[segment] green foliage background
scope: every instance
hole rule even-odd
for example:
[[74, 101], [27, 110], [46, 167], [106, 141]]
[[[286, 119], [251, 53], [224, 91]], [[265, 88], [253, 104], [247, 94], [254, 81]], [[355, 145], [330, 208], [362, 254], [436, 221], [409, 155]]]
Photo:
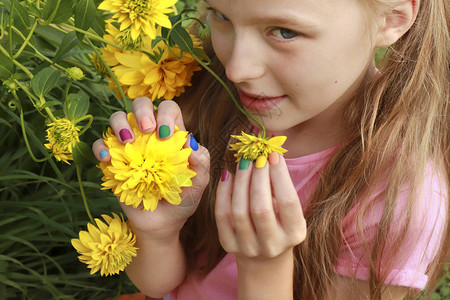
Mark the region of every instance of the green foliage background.
[[[106, 86], [105, 78], [97, 73], [87, 55], [92, 53], [92, 47], [87, 37], [97, 46], [102, 46], [101, 42], [92, 37], [104, 35], [104, 13], [95, 10], [101, 0], [55, 0], [39, 1], [0, 0], [0, 45], [6, 52], [0, 53], [0, 78], [4, 84], [0, 87], [0, 299], [103, 299], [137, 291], [124, 273], [110, 277], [89, 274], [87, 267], [78, 261], [76, 252], [69, 241], [77, 236], [79, 230], [84, 230], [89, 219], [83, 201], [83, 190], [94, 218], [104, 213], [120, 212], [120, 207], [112, 193], [100, 190], [101, 173], [87, 146], [100, 137], [107, 127], [109, 116], [115, 111], [124, 109], [128, 105], [124, 99], [118, 99]], [[43, 146], [46, 141], [46, 111], [51, 110], [55, 116], [62, 117], [70, 105], [80, 119], [89, 114], [93, 116], [93, 121], [81, 139], [84, 143], [77, 162], [80, 178], [78, 178], [76, 164], [68, 165], [51, 158], [42, 162], [34, 161], [47, 157], [50, 151]], [[450, 299], [449, 273], [441, 282], [430, 299]], [[86, 79], [72, 82], [61, 69], [78, 66], [86, 74]], [[57, 28], [51, 24], [65, 24], [82, 30], [69, 34]], [[179, 1], [176, 7], [193, 6], [197, 0]], [[53, 82], [48, 75], [39, 77], [39, 72], [48, 72], [56, 69]], [[35, 79], [34, 87], [27, 71], [40, 80]], [[46, 102], [39, 102], [40, 91]], [[89, 126], [87, 118], [79, 124]], [[29, 93], [33, 94], [37, 101], [31, 101]], [[18, 101], [13, 96], [12, 90], [16, 90]], [[19, 82], [26, 89], [17, 89]], [[17, 53], [21, 54], [13, 60], [12, 56]], [[28, 37], [30, 43], [23, 43]], [[30, 151], [37, 158], [33, 160]]]

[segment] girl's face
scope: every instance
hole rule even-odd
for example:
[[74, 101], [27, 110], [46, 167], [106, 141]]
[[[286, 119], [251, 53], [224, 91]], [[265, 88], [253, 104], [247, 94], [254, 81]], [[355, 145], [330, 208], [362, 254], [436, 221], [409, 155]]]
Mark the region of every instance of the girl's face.
[[262, 121], [268, 131], [281, 133], [296, 130], [306, 130], [311, 134], [318, 134], [334, 132], [338, 133], [342, 110], [360, 84], [368, 70], [373, 71], [372, 61], [374, 49], [371, 41], [376, 37], [368, 29], [367, 13], [355, 0], [212, 0], [208, 0], [211, 10], [209, 17], [213, 47], [218, 57], [225, 67], [227, 76], [239, 90], [242, 103], [250, 113]]

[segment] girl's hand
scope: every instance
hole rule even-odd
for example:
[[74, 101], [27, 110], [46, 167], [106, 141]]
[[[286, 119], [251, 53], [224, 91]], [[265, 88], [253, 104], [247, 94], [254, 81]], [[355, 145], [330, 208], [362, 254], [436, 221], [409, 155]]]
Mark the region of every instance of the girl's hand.
[[275, 258], [287, 252], [291, 252], [292, 248], [302, 242], [306, 236], [306, 224], [299, 199], [289, 174], [284, 158], [277, 153], [271, 153], [269, 157], [269, 163], [265, 163], [264, 167], [260, 168], [253, 167], [251, 161], [247, 168], [243, 168], [245, 163], [241, 161], [241, 168], [237, 167], [236, 175], [233, 179], [231, 174], [225, 169], [217, 189], [215, 212], [220, 241], [225, 251], [236, 254], [239, 260], [253, 260], [262, 261]]
[[[182, 188], [182, 193], [180, 194], [182, 201], [180, 205], [173, 205], [165, 201], [160, 201], [156, 210], [152, 212], [148, 211], [142, 212], [140, 207], [134, 208], [121, 202], [121, 205], [130, 222], [134, 232], [146, 235], [151, 239], [162, 239], [173, 238], [179, 231], [189, 216], [193, 214], [209, 181], [209, 170], [210, 162], [209, 153], [207, 149], [197, 144], [192, 135], [188, 135], [188, 139], [184, 147], [191, 147], [193, 150], [189, 158], [190, 168], [198, 174], [192, 180], [194, 186], [186, 188]], [[168, 100], [161, 102], [158, 108], [158, 113], [156, 118], [153, 109], [153, 104], [151, 100], [145, 97], [140, 97], [133, 101], [132, 108], [140, 129], [144, 133], [151, 133], [157, 130], [161, 139], [168, 139], [173, 135], [175, 124], [181, 130], [186, 130], [183, 121], [182, 115], [179, 107], [174, 101]], [[126, 113], [122, 112], [116, 112], [110, 116], [110, 125], [118, 139], [124, 144], [134, 142], [134, 134], [127, 120]], [[111, 157], [107, 147], [101, 138], [93, 144], [93, 151], [98, 160], [105, 162], [110, 161]], [[163, 130], [159, 129], [164, 125]]]

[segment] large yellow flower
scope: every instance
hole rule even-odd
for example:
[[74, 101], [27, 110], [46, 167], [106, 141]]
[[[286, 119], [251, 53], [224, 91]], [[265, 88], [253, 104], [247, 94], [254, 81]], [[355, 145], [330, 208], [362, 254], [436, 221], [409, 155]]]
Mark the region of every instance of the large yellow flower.
[[156, 38], [156, 24], [167, 28], [171, 28], [171, 23], [167, 15], [174, 11], [171, 8], [178, 0], [105, 0], [99, 5], [98, 9], [105, 10], [116, 13], [114, 16], [120, 24], [120, 31], [124, 30], [130, 26], [131, 36], [134, 41], [140, 36], [141, 31], [151, 39]]
[[45, 147], [52, 150], [54, 157], [59, 161], [63, 161], [68, 164], [70, 164], [67, 160], [73, 160], [72, 151], [78, 141], [79, 143], [79, 133], [80, 129], [73, 124], [70, 120], [64, 118], [62, 119], [57, 119], [52, 123], [48, 124], [47, 135], [48, 144], [44, 144]]
[[176, 129], [172, 137], [166, 140], [160, 140], [155, 132], [150, 134], [142, 134], [134, 116], [131, 112], [127, 117], [130, 124], [135, 134], [135, 141], [124, 145], [120, 143], [110, 128], [109, 128], [103, 139], [110, 150], [111, 163], [100, 162], [100, 167], [103, 172], [103, 189], [111, 189], [115, 195], [120, 196], [120, 201], [135, 208], [142, 204], [143, 210], [155, 210], [160, 200], [164, 199], [170, 203], [176, 205], [181, 203], [180, 193], [182, 187], [193, 186], [191, 179], [197, 174], [189, 168], [188, 157], [193, 149], [183, 147], [187, 139], [187, 132]]
[[[200, 70], [198, 63], [188, 52], [183, 52], [181, 58], [176, 57], [173, 53], [170, 52], [168, 46], [161, 40], [150, 52], [157, 51], [160, 55], [160, 60], [156, 63], [151, 60], [147, 54], [139, 52], [116, 52], [114, 55], [118, 63], [113, 69], [122, 87], [127, 89], [128, 96], [133, 99], [142, 96], [146, 96], [154, 100], [158, 98], [163, 99], [172, 99], [178, 96], [185, 91], [185, 86], [191, 86], [190, 81], [193, 75], [194, 71]], [[195, 48], [200, 48], [201, 44], [199, 40], [192, 36]], [[181, 51], [177, 48], [170, 49], [178, 56], [180, 56]]]
[[88, 265], [91, 270], [89, 274], [93, 274], [100, 270], [101, 276], [117, 274], [127, 266], [137, 254], [135, 245], [136, 238], [129, 228], [128, 223], [123, 221], [120, 217], [113, 213], [113, 218], [107, 215], [101, 215], [106, 222], [106, 224], [99, 219], [95, 218], [96, 226], [90, 223], [87, 224], [88, 231], [79, 231], [79, 239], [72, 239], [71, 242], [73, 246], [81, 256], [78, 257], [80, 261]]
[[242, 157], [254, 161], [260, 156], [264, 156], [267, 158], [270, 153], [275, 152], [282, 154], [288, 151], [281, 147], [286, 140], [286, 136], [277, 136], [270, 138], [264, 138], [251, 135], [241, 132], [241, 135], [232, 135], [230, 136], [239, 140], [239, 142], [230, 145], [231, 150], [238, 151], [234, 155], [237, 159], [238, 163]]

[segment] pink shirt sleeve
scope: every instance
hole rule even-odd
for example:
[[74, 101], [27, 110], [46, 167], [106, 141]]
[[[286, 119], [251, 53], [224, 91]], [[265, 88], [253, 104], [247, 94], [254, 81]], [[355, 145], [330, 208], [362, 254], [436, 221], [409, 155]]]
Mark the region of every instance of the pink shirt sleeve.
[[[437, 254], [446, 224], [446, 215], [448, 196], [444, 182], [429, 165], [423, 186], [412, 208], [412, 216], [405, 241], [400, 246], [395, 237], [395, 230], [401, 226], [395, 222], [402, 219], [401, 214], [405, 211], [409, 196], [406, 190], [401, 193], [397, 202], [397, 208], [394, 214], [394, 223], [388, 237], [389, 239], [385, 246], [385, 250], [394, 251], [394, 256], [381, 258], [381, 269], [388, 259], [392, 266], [388, 270], [384, 270], [388, 275], [384, 283], [388, 285], [404, 286], [419, 289], [424, 289], [427, 283], [428, 277], [426, 271], [429, 264]], [[354, 207], [344, 219], [343, 224], [343, 233], [344, 237], [339, 256], [335, 265], [335, 271], [342, 276], [354, 276], [359, 280], [369, 280], [369, 266], [364, 254], [366, 250], [364, 241], [358, 233], [358, 225], [354, 218], [357, 207]], [[363, 230], [366, 241], [371, 249], [378, 227], [383, 207], [382, 201], [378, 201], [370, 211], [369, 216], [363, 220]]]

